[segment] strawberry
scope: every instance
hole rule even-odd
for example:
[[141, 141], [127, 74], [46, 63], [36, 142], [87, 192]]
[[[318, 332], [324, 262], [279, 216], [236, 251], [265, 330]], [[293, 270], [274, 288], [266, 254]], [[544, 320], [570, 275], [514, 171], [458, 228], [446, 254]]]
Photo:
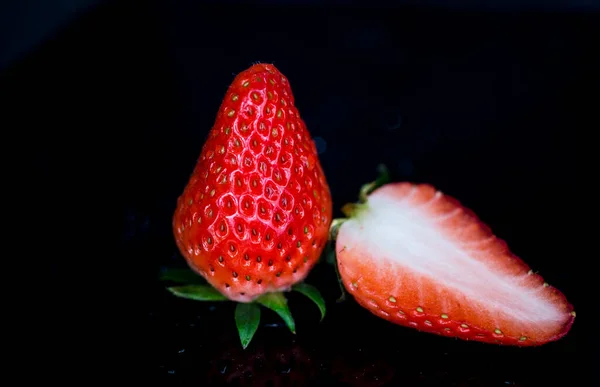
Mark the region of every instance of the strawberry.
[[[226, 93], [214, 123], [187, 184], [177, 203], [173, 219], [173, 227], [176, 244], [189, 266], [202, 277], [224, 298], [241, 303], [252, 303], [269, 294], [272, 302], [274, 295], [288, 290], [304, 280], [319, 258], [327, 240], [332, 214], [331, 194], [313, 141], [298, 111], [288, 79], [272, 64], [256, 64], [236, 76]], [[283, 304], [280, 296], [276, 303]]]
[[362, 195], [362, 202], [347, 205], [342, 209], [347, 218], [333, 221], [332, 232], [336, 240], [337, 268], [342, 284], [360, 305], [377, 316], [396, 324], [439, 335], [481, 342], [520, 346], [536, 346], [557, 340], [566, 335], [574, 322], [575, 312], [563, 294], [531, 270], [523, 260], [511, 253], [506, 243], [500, 239], [473, 213], [456, 200], [440, 192], [429, 184], [383, 183], [380, 187], [367, 186]]

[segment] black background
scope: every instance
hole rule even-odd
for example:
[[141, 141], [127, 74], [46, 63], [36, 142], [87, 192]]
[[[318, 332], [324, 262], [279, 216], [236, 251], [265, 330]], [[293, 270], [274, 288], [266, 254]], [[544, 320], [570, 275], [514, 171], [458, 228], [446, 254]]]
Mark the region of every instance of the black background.
[[[597, 129], [597, 72], [598, 14], [514, 9], [447, 10], [441, 7], [288, 6], [268, 7], [197, 5], [192, 2], [107, 2], [84, 15], [1, 73], [5, 128], [15, 128], [19, 149], [13, 165], [22, 167], [15, 211], [21, 212], [29, 251], [43, 282], [45, 296], [35, 307], [35, 315], [43, 315], [42, 348], [49, 374], [61, 378], [90, 366], [104, 370], [94, 375], [124, 373], [166, 385], [219, 385], [226, 382], [249, 385], [334, 385], [537, 385], [577, 383], [577, 322], [566, 338], [539, 348], [506, 348], [441, 338], [394, 326], [373, 316], [351, 301], [336, 305], [338, 290], [333, 268], [320, 264], [306, 281], [320, 287], [328, 303], [328, 315], [320, 325], [316, 308], [302, 297], [289, 296], [299, 333], [293, 338], [272, 314], [264, 313], [263, 324], [248, 351], [239, 350], [231, 304], [212, 305], [172, 299], [155, 279], [162, 265], [183, 265], [171, 235], [171, 216], [232, 76], [258, 61], [274, 63], [289, 79], [301, 114], [314, 138], [326, 145], [320, 157], [332, 191], [336, 215], [344, 203], [355, 200], [360, 186], [375, 177], [377, 164], [386, 163], [396, 180], [428, 182], [467, 205], [551, 284], [562, 290], [578, 309], [583, 258], [575, 252], [577, 202], [583, 200], [580, 188], [579, 144], [584, 133]], [[58, 359], [75, 348], [90, 355], [65, 371]]]

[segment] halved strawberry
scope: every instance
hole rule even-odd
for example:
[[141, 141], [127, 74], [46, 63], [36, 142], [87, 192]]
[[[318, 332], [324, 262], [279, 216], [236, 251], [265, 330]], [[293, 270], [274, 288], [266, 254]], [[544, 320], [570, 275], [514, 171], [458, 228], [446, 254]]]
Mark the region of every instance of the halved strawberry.
[[349, 218], [335, 221], [332, 227], [336, 236], [337, 267], [344, 286], [358, 303], [376, 315], [393, 323], [427, 332], [474, 341], [522, 346], [534, 346], [557, 340], [567, 334], [575, 318], [575, 311], [560, 291], [550, 286], [523, 261], [512, 253], [505, 242], [495, 236], [489, 228], [472, 212], [461, 205], [457, 200], [445, 195], [429, 184], [387, 183], [367, 195], [363, 193], [363, 203], [346, 205], [342, 210]]

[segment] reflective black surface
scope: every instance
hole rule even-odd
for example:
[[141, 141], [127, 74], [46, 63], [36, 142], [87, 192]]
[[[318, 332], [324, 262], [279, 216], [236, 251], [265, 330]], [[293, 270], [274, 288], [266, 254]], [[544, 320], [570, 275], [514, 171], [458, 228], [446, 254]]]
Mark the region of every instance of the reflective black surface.
[[[562, 290], [577, 309], [582, 302], [582, 266], [586, 257], [578, 252], [577, 207], [582, 200], [577, 188], [580, 133], [599, 127], [593, 113], [598, 64], [590, 48], [598, 41], [598, 15], [546, 13], [459, 13], [409, 8], [388, 9], [203, 7], [187, 2], [111, 2], [86, 15], [1, 75], [8, 122], [22, 133], [27, 170], [18, 211], [31, 211], [26, 221], [37, 271], [44, 280], [44, 296], [33, 309], [43, 320], [41, 349], [49, 374], [60, 379], [82, 371], [88, 381], [109, 374], [130, 374], [133, 382], [150, 381], [166, 385], [327, 385], [384, 386], [407, 385], [473, 386], [579, 384], [578, 321], [565, 339], [539, 348], [519, 349], [456, 341], [397, 327], [374, 317], [351, 301], [336, 305], [339, 294], [334, 271], [327, 264], [318, 265], [307, 281], [320, 287], [328, 303], [327, 318], [320, 324], [317, 308], [301, 296], [290, 295], [290, 304], [297, 321], [298, 335], [289, 334], [275, 315], [265, 312], [262, 326], [250, 347], [242, 352], [237, 340], [231, 304], [204, 304], [172, 298], [155, 278], [163, 265], [183, 265], [171, 235], [171, 215], [232, 76], [257, 61], [273, 62], [291, 81], [301, 114], [322, 150], [320, 156], [333, 193], [336, 214], [344, 203], [355, 200], [360, 185], [373, 179], [379, 162], [388, 165], [395, 179], [428, 182], [466, 204], [550, 283]], [[63, 354], [77, 363], [62, 362]], [[89, 366], [102, 371], [83, 372]]]

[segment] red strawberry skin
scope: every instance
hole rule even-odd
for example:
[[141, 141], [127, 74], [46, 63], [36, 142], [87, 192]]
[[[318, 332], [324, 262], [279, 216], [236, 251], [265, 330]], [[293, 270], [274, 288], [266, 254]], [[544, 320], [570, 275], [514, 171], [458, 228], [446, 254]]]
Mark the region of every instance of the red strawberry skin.
[[303, 280], [317, 261], [325, 245], [332, 216], [331, 194], [313, 141], [294, 103], [294, 97], [287, 79], [272, 64], [257, 64], [237, 75], [228, 89], [189, 181], [178, 201], [173, 218], [173, 226], [176, 243], [189, 265], [229, 299], [241, 302], [249, 302], [264, 293], [287, 290], [294, 284]]
[[510, 252], [505, 242], [496, 237], [475, 215], [454, 199], [425, 184], [393, 183], [379, 188], [369, 195], [366, 205], [352, 218], [340, 226], [336, 242], [337, 259], [340, 276], [345, 287], [361, 306], [382, 318], [396, 324], [435, 334], [480, 342], [520, 346], [536, 346], [560, 339], [571, 329], [575, 316], [573, 308], [561, 292], [545, 283], [541, 276], [532, 272], [525, 262]]

